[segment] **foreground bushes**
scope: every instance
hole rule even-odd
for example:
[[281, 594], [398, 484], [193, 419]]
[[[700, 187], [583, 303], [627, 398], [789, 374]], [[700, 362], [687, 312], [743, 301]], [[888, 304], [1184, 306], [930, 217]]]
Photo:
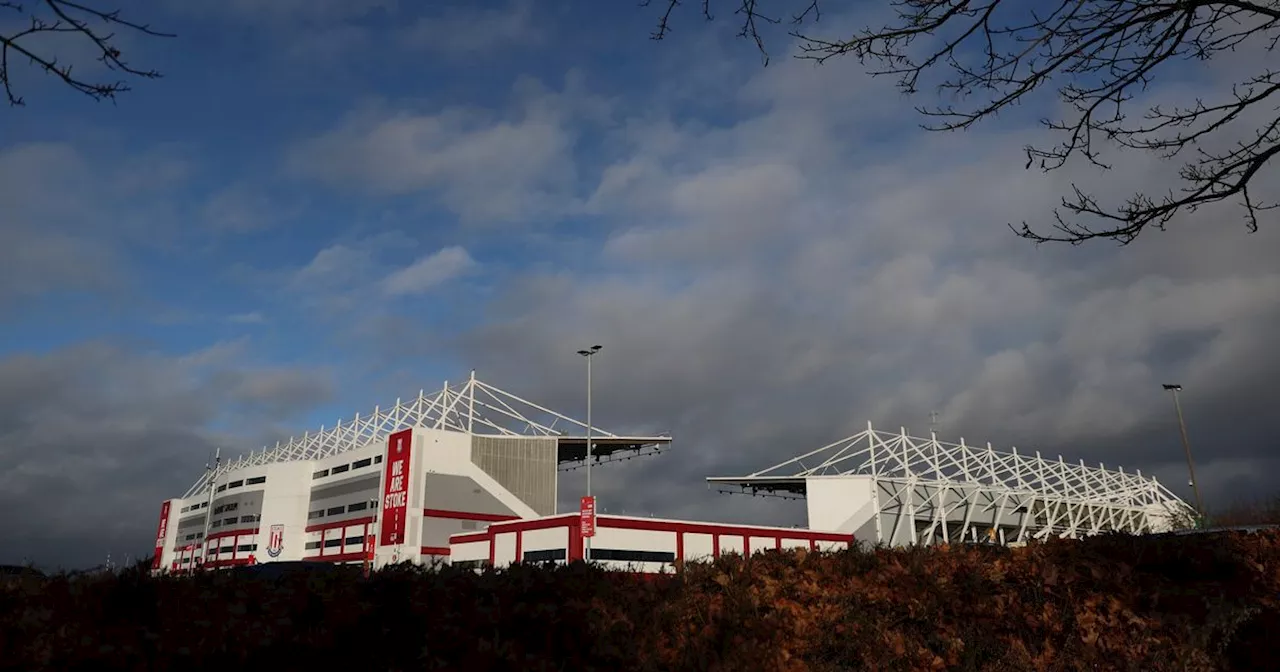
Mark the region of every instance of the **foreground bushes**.
[[774, 553], [689, 566], [675, 578], [653, 581], [579, 565], [556, 568], [521, 567], [481, 575], [446, 569], [435, 573], [402, 566], [381, 571], [368, 581], [354, 576], [291, 575], [271, 581], [227, 573], [155, 580], [139, 573], [100, 577], [23, 579], [0, 589], [0, 668], [30, 670], [239, 670], [272, 667], [279, 670], [587, 670], [1172, 670], [1275, 669], [1273, 634], [1280, 631], [1280, 531], [1152, 538], [1106, 537], [1079, 542], [1061, 541], [1014, 550], [984, 546], [824, 554]]

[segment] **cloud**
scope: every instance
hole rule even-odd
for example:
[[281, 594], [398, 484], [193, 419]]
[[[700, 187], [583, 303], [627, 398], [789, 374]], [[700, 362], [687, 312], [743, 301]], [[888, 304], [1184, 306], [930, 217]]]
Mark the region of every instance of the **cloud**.
[[1181, 381], [1192, 438], [1212, 502], [1237, 491], [1241, 463], [1262, 465], [1272, 458], [1266, 381], [1280, 375], [1280, 355], [1263, 343], [1280, 325], [1280, 276], [1273, 261], [1280, 244], [1275, 226], [1253, 235], [1217, 224], [1224, 211], [1209, 209], [1181, 219], [1168, 233], [1153, 231], [1132, 248], [1033, 246], [1011, 235], [1004, 223], [1046, 219], [1059, 194], [1075, 181], [1113, 199], [1159, 183], [1170, 168], [1141, 156], [1125, 156], [1111, 175], [1076, 167], [1048, 175], [1023, 170], [1021, 148], [1040, 133], [1033, 120], [947, 135], [904, 130], [904, 122], [887, 113], [888, 83], [858, 83], [852, 108], [843, 65], [829, 70], [778, 62], [749, 81], [740, 95], [753, 101], [732, 124], [680, 123], [652, 108], [626, 119], [612, 141], [629, 149], [600, 171], [597, 187], [585, 202], [604, 252], [588, 267], [525, 270], [488, 309], [487, 321], [455, 337], [453, 348], [488, 380], [530, 387], [523, 393], [557, 409], [582, 405], [582, 365], [571, 353], [588, 342], [606, 346], [595, 362], [596, 413], [605, 428], [671, 429], [677, 438], [673, 454], [641, 462], [595, 481], [605, 501], [637, 511], [750, 520], [762, 510], [705, 495], [702, 476], [755, 471], [865, 428], [865, 423], [923, 434], [937, 410], [942, 437], [1011, 446], [1158, 474], [1174, 491], [1190, 497], [1170, 404], [1159, 384]]
[[292, 421], [333, 395], [333, 382], [329, 371], [248, 365], [245, 342], [224, 343], [176, 357], [139, 351], [103, 342], [88, 342], [43, 354], [16, 354], [0, 359], [0, 506], [24, 515], [7, 518], [2, 563], [15, 563], [29, 559], [40, 564], [72, 567], [99, 564], [110, 551], [117, 560], [126, 553], [144, 552], [150, 545], [157, 504], [195, 480], [214, 447], [259, 446], [278, 423]]
[[388, 295], [397, 296], [419, 294], [429, 291], [473, 269], [477, 264], [463, 247], [453, 246], [441, 249], [427, 256], [422, 257], [408, 266], [398, 270], [386, 277], [382, 283], [383, 289]]
[[127, 268], [105, 237], [90, 224], [101, 221], [100, 201], [96, 203], [100, 187], [92, 182], [89, 163], [69, 145], [52, 143], [31, 143], [0, 149], [0, 202], [4, 203], [5, 216], [0, 219], [0, 309], [13, 306], [17, 300], [36, 298], [57, 291], [108, 291], [121, 288], [126, 280]]
[[419, 17], [399, 35], [399, 41], [408, 49], [446, 55], [474, 57], [480, 55], [504, 52], [515, 47], [529, 47], [543, 44], [546, 39], [545, 32], [534, 22], [533, 3], [528, 0], [517, 0], [504, 7], [478, 10], [474, 8], [448, 10], [437, 15]]
[[548, 93], [527, 82], [518, 87], [521, 98], [512, 114], [497, 116], [482, 110], [454, 106], [435, 111], [388, 108], [376, 105], [358, 111], [334, 129], [300, 144], [291, 152], [287, 162], [292, 173], [345, 189], [355, 188], [376, 197], [432, 195], [466, 222], [521, 222], [563, 212], [567, 201], [571, 203], [576, 176], [572, 153], [576, 138], [575, 122], [580, 122], [593, 103], [574, 99], [578, 92], [571, 86], [562, 94]]

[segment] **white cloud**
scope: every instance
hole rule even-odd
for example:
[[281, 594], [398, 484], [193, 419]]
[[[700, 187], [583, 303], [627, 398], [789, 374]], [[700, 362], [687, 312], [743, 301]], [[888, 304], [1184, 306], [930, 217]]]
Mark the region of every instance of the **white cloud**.
[[543, 44], [546, 39], [545, 31], [535, 23], [532, 0], [516, 0], [504, 7], [484, 9], [469, 7], [465, 9], [451, 9], [435, 15], [419, 17], [399, 34], [399, 41], [409, 49], [449, 55], [473, 57], [484, 54], [503, 53], [515, 47], [528, 47]]
[[578, 94], [572, 84], [563, 94], [553, 94], [524, 83], [518, 86], [519, 110], [499, 118], [480, 110], [452, 106], [438, 111], [417, 111], [373, 106], [356, 113], [335, 129], [301, 144], [292, 151], [287, 164], [295, 174], [315, 178], [339, 187], [359, 189], [377, 196], [432, 195], [467, 222], [524, 222], [564, 211], [572, 198], [576, 174], [572, 154], [576, 139], [575, 123], [591, 112], [591, 102], [574, 99]]
[[421, 258], [404, 268], [398, 270], [386, 277], [382, 284], [383, 289], [388, 295], [397, 296], [420, 294], [427, 292], [473, 269], [477, 264], [463, 247], [452, 246], [444, 248]]

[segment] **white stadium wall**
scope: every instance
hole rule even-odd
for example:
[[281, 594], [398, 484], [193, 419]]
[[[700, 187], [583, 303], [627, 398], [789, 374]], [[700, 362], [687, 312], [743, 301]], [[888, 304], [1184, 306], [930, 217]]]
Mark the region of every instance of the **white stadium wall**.
[[[554, 509], [556, 467], [554, 439], [525, 438], [507, 443], [456, 431], [414, 427], [392, 434], [386, 440], [318, 459], [277, 462], [219, 473], [210, 503], [208, 492], [186, 499], [166, 500], [157, 529], [157, 554], [152, 568], [179, 571], [195, 567], [220, 568], [259, 562], [310, 560], [332, 562], [363, 562], [371, 553], [374, 565], [447, 559], [451, 551], [448, 539], [455, 534], [485, 530], [490, 523], [538, 517], [540, 510]], [[537, 510], [508, 488], [504, 482], [535, 502]], [[397, 444], [408, 460], [397, 459]], [[500, 454], [508, 447], [513, 454]]]

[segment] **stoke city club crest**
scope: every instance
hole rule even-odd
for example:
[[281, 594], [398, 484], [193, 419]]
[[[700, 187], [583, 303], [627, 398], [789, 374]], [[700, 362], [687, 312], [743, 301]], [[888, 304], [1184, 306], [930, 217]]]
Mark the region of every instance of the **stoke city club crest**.
[[269, 556], [274, 558], [280, 556], [283, 550], [284, 524], [275, 524], [270, 527], [268, 546], [266, 550]]

